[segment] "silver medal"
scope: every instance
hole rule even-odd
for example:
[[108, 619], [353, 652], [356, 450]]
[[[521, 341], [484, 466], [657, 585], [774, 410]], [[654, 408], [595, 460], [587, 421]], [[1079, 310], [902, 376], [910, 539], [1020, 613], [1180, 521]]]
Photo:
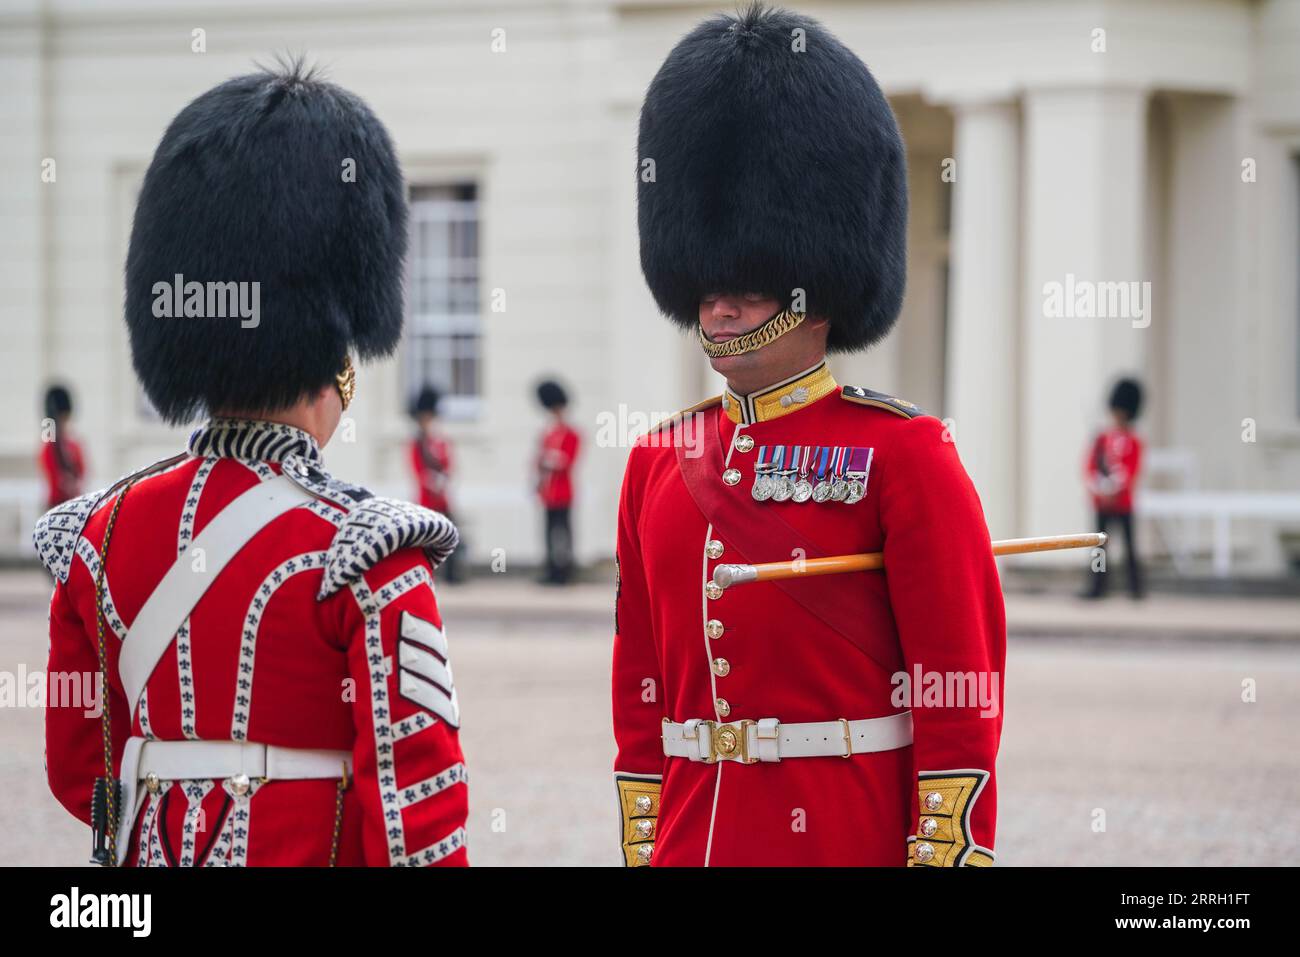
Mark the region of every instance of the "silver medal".
[[772, 476], [765, 474], [761, 474], [755, 478], [752, 490], [752, 497], [758, 501], [765, 501], [772, 497], [774, 490], [774, 480]]
[[813, 496], [813, 484], [806, 479], [800, 478], [794, 485], [792, 495], [793, 502], [801, 503], [807, 502]]
[[860, 480], [855, 478], [849, 481], [847, 493], [844, 499], [846, 504], [855, 504], [863, 499], [865, 495], [865, 484]]
[[794, 484], [790, 477], [786, 475], [782, 475], [775, 479], [772, 500], [780, 502], [788, 501], [792, 497], [794, 490]]
[[832, 485], [830, 496], [831, 500], [838, 502], [844, 502], [849, 490], [847, 482], [841, 478], [836, 478]]
[[812, 492], [812, 498], [814, 502], [820, 503], [824, 503], [830, 498], [832, 490], [832, 483], [824, 479], [817, 483]]

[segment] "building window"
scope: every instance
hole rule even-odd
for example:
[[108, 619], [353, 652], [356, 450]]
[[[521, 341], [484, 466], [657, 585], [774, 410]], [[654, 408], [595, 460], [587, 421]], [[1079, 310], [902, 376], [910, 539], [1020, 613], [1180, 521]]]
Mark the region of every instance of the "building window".
[[447, 419], [469, 419], [477, 416], [481, 389], [481, 328], [479, 274], [479, 208], [475, 184], [412, 186], [410, 209], [411, 238], [408, 262], [407, 400], [412, 401], [424, 385], [434, 385], [442, 394], [440, 413]]

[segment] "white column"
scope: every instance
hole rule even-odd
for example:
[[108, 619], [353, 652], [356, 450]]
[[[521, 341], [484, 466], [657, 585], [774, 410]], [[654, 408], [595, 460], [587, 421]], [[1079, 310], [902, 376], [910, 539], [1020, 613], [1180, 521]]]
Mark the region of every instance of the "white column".
[[1148, 332], [1137, 318], [1049, 317], [1045, 311], [1046, 286], [1052, 283], [1105, 283], [1150, 281], [1143, 254], [1147, 95], [1139, 90], [1091, 88], [1031, 91], [1024, 97], [1024, 282], [1020, 409], [1022, 432], [1021, 532], [1032, 535], [1081, 530], [1092, 524], [1081, 473], [1091, 432], [1103, 421], [1106, 393], [1115, 374], [1140, 370]]
[[[0, 34], [0, 124], [7, 136], [5, 147], [0, 153], [0, 218], [6, 226], [0, 233], [0, 326], [4, 330], [5, 368], [0, 383], [0, 404], [8, 413], [0, 419], [0, 476], [32, 475], [40, 436], [43, 392], [52, 373], [68, 383], [67, 370], [50, 366], [47, 237], [46, 222], [52, 191], [74, 174], [75, 161], [61, 154], [58, 158], [58, 183], [42, 182], [42, 163], [48, 156], [45, 92], [47, 67], [44, 56], [44, 25], [24, 17], [6, 22]], [[81, 409], [91, 406], [91, 397], [82, 389], [73, 390]]]
[[1019, 274], [1019, 114], [1016, 104], [1008, 102], [955, 103], [954, 156], [955, 161], [950, 242], [949, 319], [946, 366], [947, 400], [943, 415], [952, 418], [959, 453], [980, 495], [990, 530], [995, 538], [1022, 535], [1016, 512], [1018, 481], [1017, 444], [1017, 320], [1020, 297]]

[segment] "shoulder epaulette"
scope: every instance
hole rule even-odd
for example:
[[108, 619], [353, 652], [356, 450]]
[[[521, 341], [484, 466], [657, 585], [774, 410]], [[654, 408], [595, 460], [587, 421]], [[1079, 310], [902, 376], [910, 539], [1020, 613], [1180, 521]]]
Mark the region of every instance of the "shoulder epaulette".
[[372, 497], [373, 493], [363, 487], [337, 479], [295, 454], [288, 454], [282, 461], [282, 472], [302, 488], [318, 497], [334, 503], [345, 509], [350, 509]]
[[123, 477], [111, 485], [64, 502], [44, 514], [35, 524], [32, 540], [41, 561], [59, 583], [67, 581], [77, 544], [89, 519], [103, 502], [124, 486], [166, 469], [188, 458], [188, 453], [180, 453]]
[[665, 427], [679, 423], [688, 416], [719, 404], [723, 396], [719, 394], [680, 411], [662, 420], [651, 428], [647, 434], [653, 434], [660, 431]]
[[340, 506], [346, 512], [326, 553], [323, 578], [317, 597], [323, 599], [361, 579], [366, 572], [388, 556], [403, 548], [420, 547], [435, 569], [449, 556], [459, 543], [458, 530], [446, 516], [412, 503], [376, 496], [365, 488], [335, 478], [316, 466], [290, 454], [283, 461], [283, 473], [300, 486], [320, 498]]
[[388, 556], [404, 548], [420, 547], [435, 569], [451, 554], [460, 542], [457, 528], [445, 515], [411, 503], [371, 495], [351, 506], [337, 531], [326, 553], [322, 583], [317, 598], [322, 599], [360, 580], [366, 572]]
[[913, 403], [875, 391], [855, 386], [844, 386], [841, 392], [841, 397], [846, 400], [857, 404], [881, 408], [899, 415], [910, 418], [926, 415], [925, 411]]

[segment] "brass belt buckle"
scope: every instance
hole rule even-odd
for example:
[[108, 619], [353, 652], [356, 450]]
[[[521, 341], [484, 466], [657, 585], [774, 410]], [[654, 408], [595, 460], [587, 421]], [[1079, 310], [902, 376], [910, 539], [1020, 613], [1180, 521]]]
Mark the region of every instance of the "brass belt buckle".
[[746, 719], [734, 723], [712, 726], [712, 749], [714, 762], [720, 758], [735, 759], [746, 765], [758, 762], [758, 757], [751, 758], [749, 754], [747, 728], [755, 724], [754, 720]]

